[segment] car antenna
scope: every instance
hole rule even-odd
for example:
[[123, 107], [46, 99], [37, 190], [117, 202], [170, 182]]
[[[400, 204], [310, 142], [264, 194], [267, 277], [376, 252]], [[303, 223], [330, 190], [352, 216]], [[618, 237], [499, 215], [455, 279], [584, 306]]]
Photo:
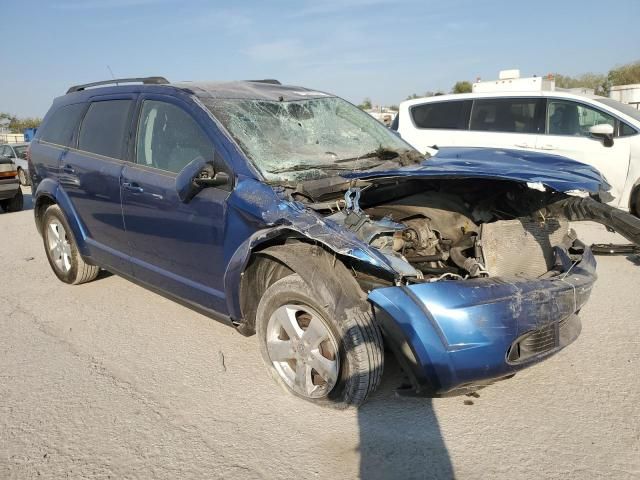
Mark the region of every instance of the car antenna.
[[[116, 80], [114, 75], [112, 71], [112, 70], [108, 64], [107, 63], [107, 68], [109, 71], [111, 75], [113, 80]], [[116, 85], [118, 85], [118, 82], [116, 81]]]

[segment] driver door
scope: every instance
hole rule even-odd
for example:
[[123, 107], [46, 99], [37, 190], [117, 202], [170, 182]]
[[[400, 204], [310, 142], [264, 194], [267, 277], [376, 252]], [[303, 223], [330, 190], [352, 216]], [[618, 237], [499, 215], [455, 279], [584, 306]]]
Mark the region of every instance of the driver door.
[[180, 202], [176, 191], [175, 179], [178, 172], [198, 156], [220, 165], [221, 161], [213, 144], [183, 103], [170, 97], [145, 96], [141, 103], [133, 162], [125, 166], [121, 179], [121, 192], [123, 216], [135, 277], [142, 282], [191, 303], [222, 313], [227, 311], [223, 283], [224, 268], [222, 250], [225, 227], [226, 200], [229, 194], [228, 188], [206, 188], [188, 203]]

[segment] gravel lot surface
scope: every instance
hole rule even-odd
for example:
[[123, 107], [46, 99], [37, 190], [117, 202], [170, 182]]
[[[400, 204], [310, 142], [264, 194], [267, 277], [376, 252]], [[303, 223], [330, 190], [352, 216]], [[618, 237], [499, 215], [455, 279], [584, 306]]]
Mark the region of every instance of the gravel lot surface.
[[[362, 409], [338, 412], [314, 407], [287, 395], [274, 384], [261, 363], [256, 337], [244, 338], [235, 331], [116, 276], [105, 274], [92, 283], [75, 287], [63, 285], [50, 270], [30, 211], [0, 216], [0, 478], [270, 478], [507, 478], [640, 478], [640, 258], [619, 256], [599, 258], [599, 279], [589, 304], [582, 311], [583, 333], [577, 341], [555, 357], [508, 380], [479, 391], [479, 396], [436, 399], [397, 398], [393, 393], [399, 368], [389, 361], [382, 387]], [[579, 227], [584, 240], [606, 242], [615, 237], [596, 224]]]

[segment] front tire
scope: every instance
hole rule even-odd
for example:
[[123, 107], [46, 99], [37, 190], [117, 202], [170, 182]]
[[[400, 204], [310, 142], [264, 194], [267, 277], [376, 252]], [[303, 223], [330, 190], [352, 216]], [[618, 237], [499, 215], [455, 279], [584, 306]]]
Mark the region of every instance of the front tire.
[[47, 258], [52, 269], [58, 278], [65, 283], [76, 285], [94, 280], [99, 272], [99, 267], [90, 265], [85, 262], [78, 251], [77, 244], [67, 220], [60, 208], [56, 205], [51, 205], [45, 212], [42, 222], [43, 241]]
[[303, 279], [297, 274], [292, 274], [277, 281], [266, 290], [257, 308], [256, 325], [263, 359], [273, 378], [288, 391], [301, 398], [318, 404], [342, 408], [361, 405], [379, 384], [383, 370], [384, 352], [381, 334], [372, 317], [368, 303], [360, 301], [360, 306], [344, 312], [335, 298], [320, 299]]

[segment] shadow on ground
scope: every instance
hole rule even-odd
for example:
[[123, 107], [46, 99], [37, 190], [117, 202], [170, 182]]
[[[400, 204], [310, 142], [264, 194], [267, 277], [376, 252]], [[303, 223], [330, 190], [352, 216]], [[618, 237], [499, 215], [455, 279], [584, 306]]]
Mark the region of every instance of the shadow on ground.
[[630, 262], [637, 266], [640, 266], [640, 255], [630, 255], [625, 258]]
[[29, 192], [24, 192], [24, 188], [23, 191], [23, 195], [24, 203], [23, 210], [29, 210], [33, 209], [33, 198], [31, 193]]
[[[22, 187], [23, 195], [23, 200], [24, 204], [22, 210], [29, 210], [33, 209], [33, 201], [31, 192], [30, 188], [26, 189], [26, 192], [24, 187]], [[17, 213], [19, 212], [4, 212], [0, 207], [0, 214], [4, 214]]]
[[398, 397], [394, 389], [399, 385], [402, 372], [397, 362], [390, 352], [385, 353], [385, 372], [379, 389], [358, 412], [360, 439], [360, 479], [409, 479], [413, 478], [448, 479], [454, 478], [453, 469], [432, 404], [433, 400], [429, 398]]

